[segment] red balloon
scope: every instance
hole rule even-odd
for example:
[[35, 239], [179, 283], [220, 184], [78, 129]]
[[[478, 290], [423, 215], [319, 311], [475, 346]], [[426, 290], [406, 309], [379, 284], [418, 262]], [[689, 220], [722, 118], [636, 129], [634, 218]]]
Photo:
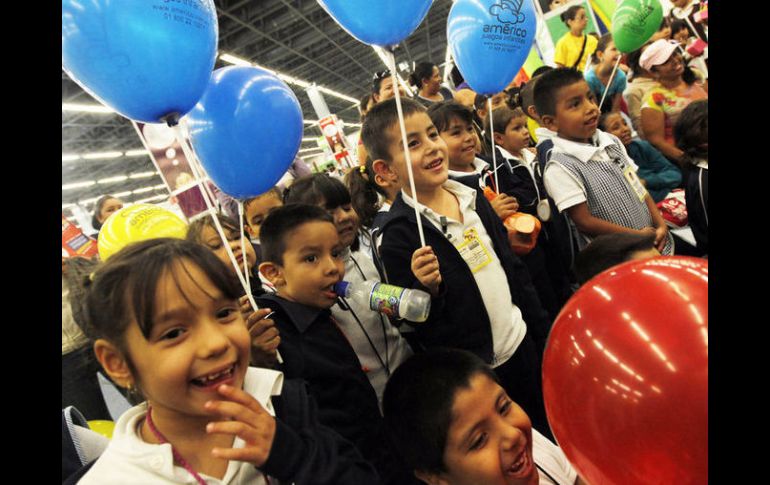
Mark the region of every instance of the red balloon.
[[545, 351], [543, 365], [543, 389], [547, 416], [556, 440], [578, 473], [591, 485], [685, 484], [702, 485], [708, 483], [708, 264], [706, 260], [687, 257], [661, 257], [625, 263], [607, 270], [589, 281], [572, 296], [556, 319]]

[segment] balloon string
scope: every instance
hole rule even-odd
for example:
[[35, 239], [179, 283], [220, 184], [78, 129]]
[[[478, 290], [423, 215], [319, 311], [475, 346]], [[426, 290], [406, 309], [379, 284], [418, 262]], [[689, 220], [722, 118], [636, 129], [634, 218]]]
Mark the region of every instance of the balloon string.
[[391, 73], [397, 108], [399, 119], [399, 123], [406, 162], [407, 169], [412, 197], [414, 201], [414, 209], [416, 217], [419, 235], [421, 243], [421, 247], [425, 247], [426, 245], [420, 213], [421, 205], [418, 201], [413, 175], [411, 158], [407, 138], [400, 96], [397, 82], [395, 58], [393, 51], [386, 48], [386, 55]]
[[498, 167], [496, 161], [496, 151], [494, 137], [493, 121], [492, 110], [492, 97], [489, 97], [487, 101], [488, 101], [488, 116], [490, 124], [490, 131], [489, 135], [491, 139], [492, 152], [493, 166], [493, 172], [495, 183], [495, 189], [498, 190], [500, 186], [498, 182]]
[[600, 111], [608, 91], [611, 85], [614, 76], [618, 68], [621, 58], [619, 55], [614, 66], [609, 79], [603, 93], [601, 100], [599, 104], [599, 109]]
[[250, 276], [248, 268], [248, 261], [246, 249], [246, 245], [244, 227], [244, 217], [243, 200], [238, 200], [239, 220], [240, 233], [241, 241], [241, 249], [243, 254], [244, 274], [247, 287], [246, 289], [248, 294], [252, 293], [251, 289]]
[[250, 291], [248, 291], [248, 286], [241, 272], [220, 222], [216, 215], [217, 211], [215, 209], [207, 191], [203, 186], [206, 182], [197, 168], [194, 162], [191, 161], [193, 156], [184, 139], [182, 131], [178, 123], [170, 127], [174, 130], [178, 141], [181, 146], [184, 153], [190, 164], [207, 207], [213, 220], [216, 229], [220, 237], [241, 284], [253, 308], [257, 310], [258, 308]]

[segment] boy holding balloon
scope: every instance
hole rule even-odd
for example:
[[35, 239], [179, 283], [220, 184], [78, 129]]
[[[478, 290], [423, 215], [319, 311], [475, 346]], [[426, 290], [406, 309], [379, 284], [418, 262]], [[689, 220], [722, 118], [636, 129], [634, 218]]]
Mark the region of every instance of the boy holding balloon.
[[[502, 222], [484, 196], [470, 187], [448, 179], [448, 148], [423, 106], [413, 100], [402, 100], [403, 114], [413, 173], [415, 194], [406, 183], [391, 207], [388, 220], [384, 223], [379, 251], [390, 283], [404, 287], [421, 289], [432, 294], [431, 310], [427, 322], [415, 325], [416, 340], [424, 347], [453, 347], [471, 351], [493, 366], [507, 391], [529, 409], [535, 425], [542, 433], [550, 435], [543, 402], [540, 380], [540, 362], [532, 335], [548, 328], [550, 323], [532, 284], [527, 268], [512, 251]], [[399, 127], [399, 116], [394, 99], [374, 105], [367, 115], [362, 128], [362, 139], [372, 159], [374, 172], [386, 176], [394, 174], [401, 180], [408, 180], [409, 175]], [[420, 202], [426, 246], [421, 247], [414, 210], [415, 199]]]

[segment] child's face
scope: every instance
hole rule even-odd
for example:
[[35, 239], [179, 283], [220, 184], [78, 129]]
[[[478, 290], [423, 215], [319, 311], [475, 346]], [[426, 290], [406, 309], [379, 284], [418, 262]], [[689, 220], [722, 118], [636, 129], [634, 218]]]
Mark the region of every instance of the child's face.
[[[244, 246], [241, 245], [241, 238], [238, 232], [225, 227], [223, 227], [229, 245], [240, 267], [242, 269], [245, 256], [248, 269], [250, 272], [256, 262], [256, 255], [253, 247], [248, 238], [244, 238]], [[201, 232], [201, 239], [204, 245], [210, 248], [214, 253], [229, 269], [235, 273], [232, 263], [227, 253], [226, 247], [222, 244], [222, 240], [215, 228], [209, 226], [205, 226]]]
[[317, 205], [325, 209], [333, 217], [335, 226], [337, 230], [341, 244], [345, 247], [349, 247], [355, 240], [360, 224], [360, 219], [350, 203], [335, 207], [328, 207], [323, 201]]
[[156, 305], [153, 326], [148, 339], [143, 336], [136, 321], [130, 324], [125, 336], [127, 351], [135, 369], [138, 386], [153, 408], [153, 416], [158, 422], [180, 415], [210, 417], [210, 413], [204, 410], [205, 401], [217, 398], [216, 388], [223, 383], [241, 389], [249, 361], [251, 340], [237, 301], [227, 299], [198, 266], [187, 260], [182, 260], [173, 265], [173, 271], [166, 271], [158, 282], [155, 298]]
[[545, 115], [541, 117], [546, 127], [558, 133], [560, 137], [576, 142], [589, 143], [595, 133], [600, 112], [594, 95], [585, 81], [579, 81], [561, 88], [556, 94], [556, 115]]
[[452, 411], [453, 418], [448, 431], [444, 459], [447, 470], [443, 477], [448, 485], [533, 485], [538, 484], [538, 475], [532, 455], [532, 434], [531, 423], [526, 413], [507, 396], [506, 392], [486, 375], [479, 374], [471, 379], [469, 388], [459, 389], [455, 396]]
[[621, 115], [613, 113], [606, 117], [604, 123], [604, 131], [614, 135], [619, 138], [622, 143], [627, 146], [631, 141], [631, 129], [630, 129]]
[[673, 35], [673, 39], [677, 41], [684, 47], [686, 47], [690, 36], [689, 30], [686, 28], [682, 28], [684, 29], [681, 29]]
[[[407, 136], [407, 144], [410, 151], [415, 187], [418, 193], [425, 191], [432, 191], [446, 182], [448, 178], [448, 162], [447, 145], [436, 129], [426, 112], [417, 112], [405, 118], [405, 129]], [[389, 169], [395, 172], [398, 180], [402, 181], [404, 190], [411, 194], [405, 157], [399, 124], [395, 123], [385, 132], [390, 142], [389, 150], [392, 160], [388, 165]]]
[[118, 199], [111, 198], [104, 202], [97, 218], [102, 223], [111, 215], [115, 212], [121, 209], [124, 205], [122, 201]]
[[503, 134], [495, 133], [495, 141], [506, 150], [515, 155], [520, 154], [521, 150], [528, 147], [530, 142], [530, 137], [527, 125], [527, 120], [526, 116], [514, 116], [507, 125]]
[[258, 239], [262, 223], [270, 211], [275, 208], [283, 205], [282, 201], [271, 192], [265, 196], [259, 197], [252, 201], [244, 207], [245, 216], [251, 237]]
[[588, 20], [586, 14], [585, 9], [581, 9], [576, 12], [574, 19], [570, 20], [567, 20], [567, 24], [572, 31], [581, 32], [586, 28]]
[[[395, 92], [393, 88], [393, 81], [390, 75], [381, 80], [380, 88], [378, 93], [374, 95], [375, 102], [380, 102], [395, 97]], [[401, 86], [399, 84], [399, 92], [401, 97], [405, 96], [406, 94]]]
[[425, 90], [431, 93], [435, 93], [439, 91], [441, 82], [441, 78], [439, 68], [434, 65], [431, 76], [427, 81], [422, 84]]
[[620, 53], [617, 49], [613, 41], [610, 41], [606, 46], [601, 58], [601, 62], [606, 65], [614, 65], [617, 59], [620, 55]]
[[446, 130], [439, 133], [446, 144], [449, 160], [449, 168], [453, 170], [466, 171], [471, 168], [476, 154], [476, 142], [474, 136], [475, 132], [472, 123], [464, 121], [456, 117], [451, 119]]
[[335, 303], [337, 295], [333, 292], [333, 285], [342, 280], [345, 271], [342, 253], [344, 247], [340, 240], [338, 232], [334, 224], [320, 221], [313, 221], [301, 225], [286, 236], [286, 249], [283, 255], [283, 266], [275, 264], [276, 272], [268, 271], [265, 275], [276, 287], [280, 296], [292, 301], [316, 308], [329, 308]]

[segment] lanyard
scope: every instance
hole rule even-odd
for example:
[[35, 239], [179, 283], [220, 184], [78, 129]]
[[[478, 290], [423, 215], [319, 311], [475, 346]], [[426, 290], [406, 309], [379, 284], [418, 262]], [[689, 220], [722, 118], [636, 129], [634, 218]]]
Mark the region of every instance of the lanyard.
[[545, 474], [554, 484], [559, 485], [559, 482], [556, 480], [547, 472], [541, 467], [539, 465], [535, 464], [538, 470]]

